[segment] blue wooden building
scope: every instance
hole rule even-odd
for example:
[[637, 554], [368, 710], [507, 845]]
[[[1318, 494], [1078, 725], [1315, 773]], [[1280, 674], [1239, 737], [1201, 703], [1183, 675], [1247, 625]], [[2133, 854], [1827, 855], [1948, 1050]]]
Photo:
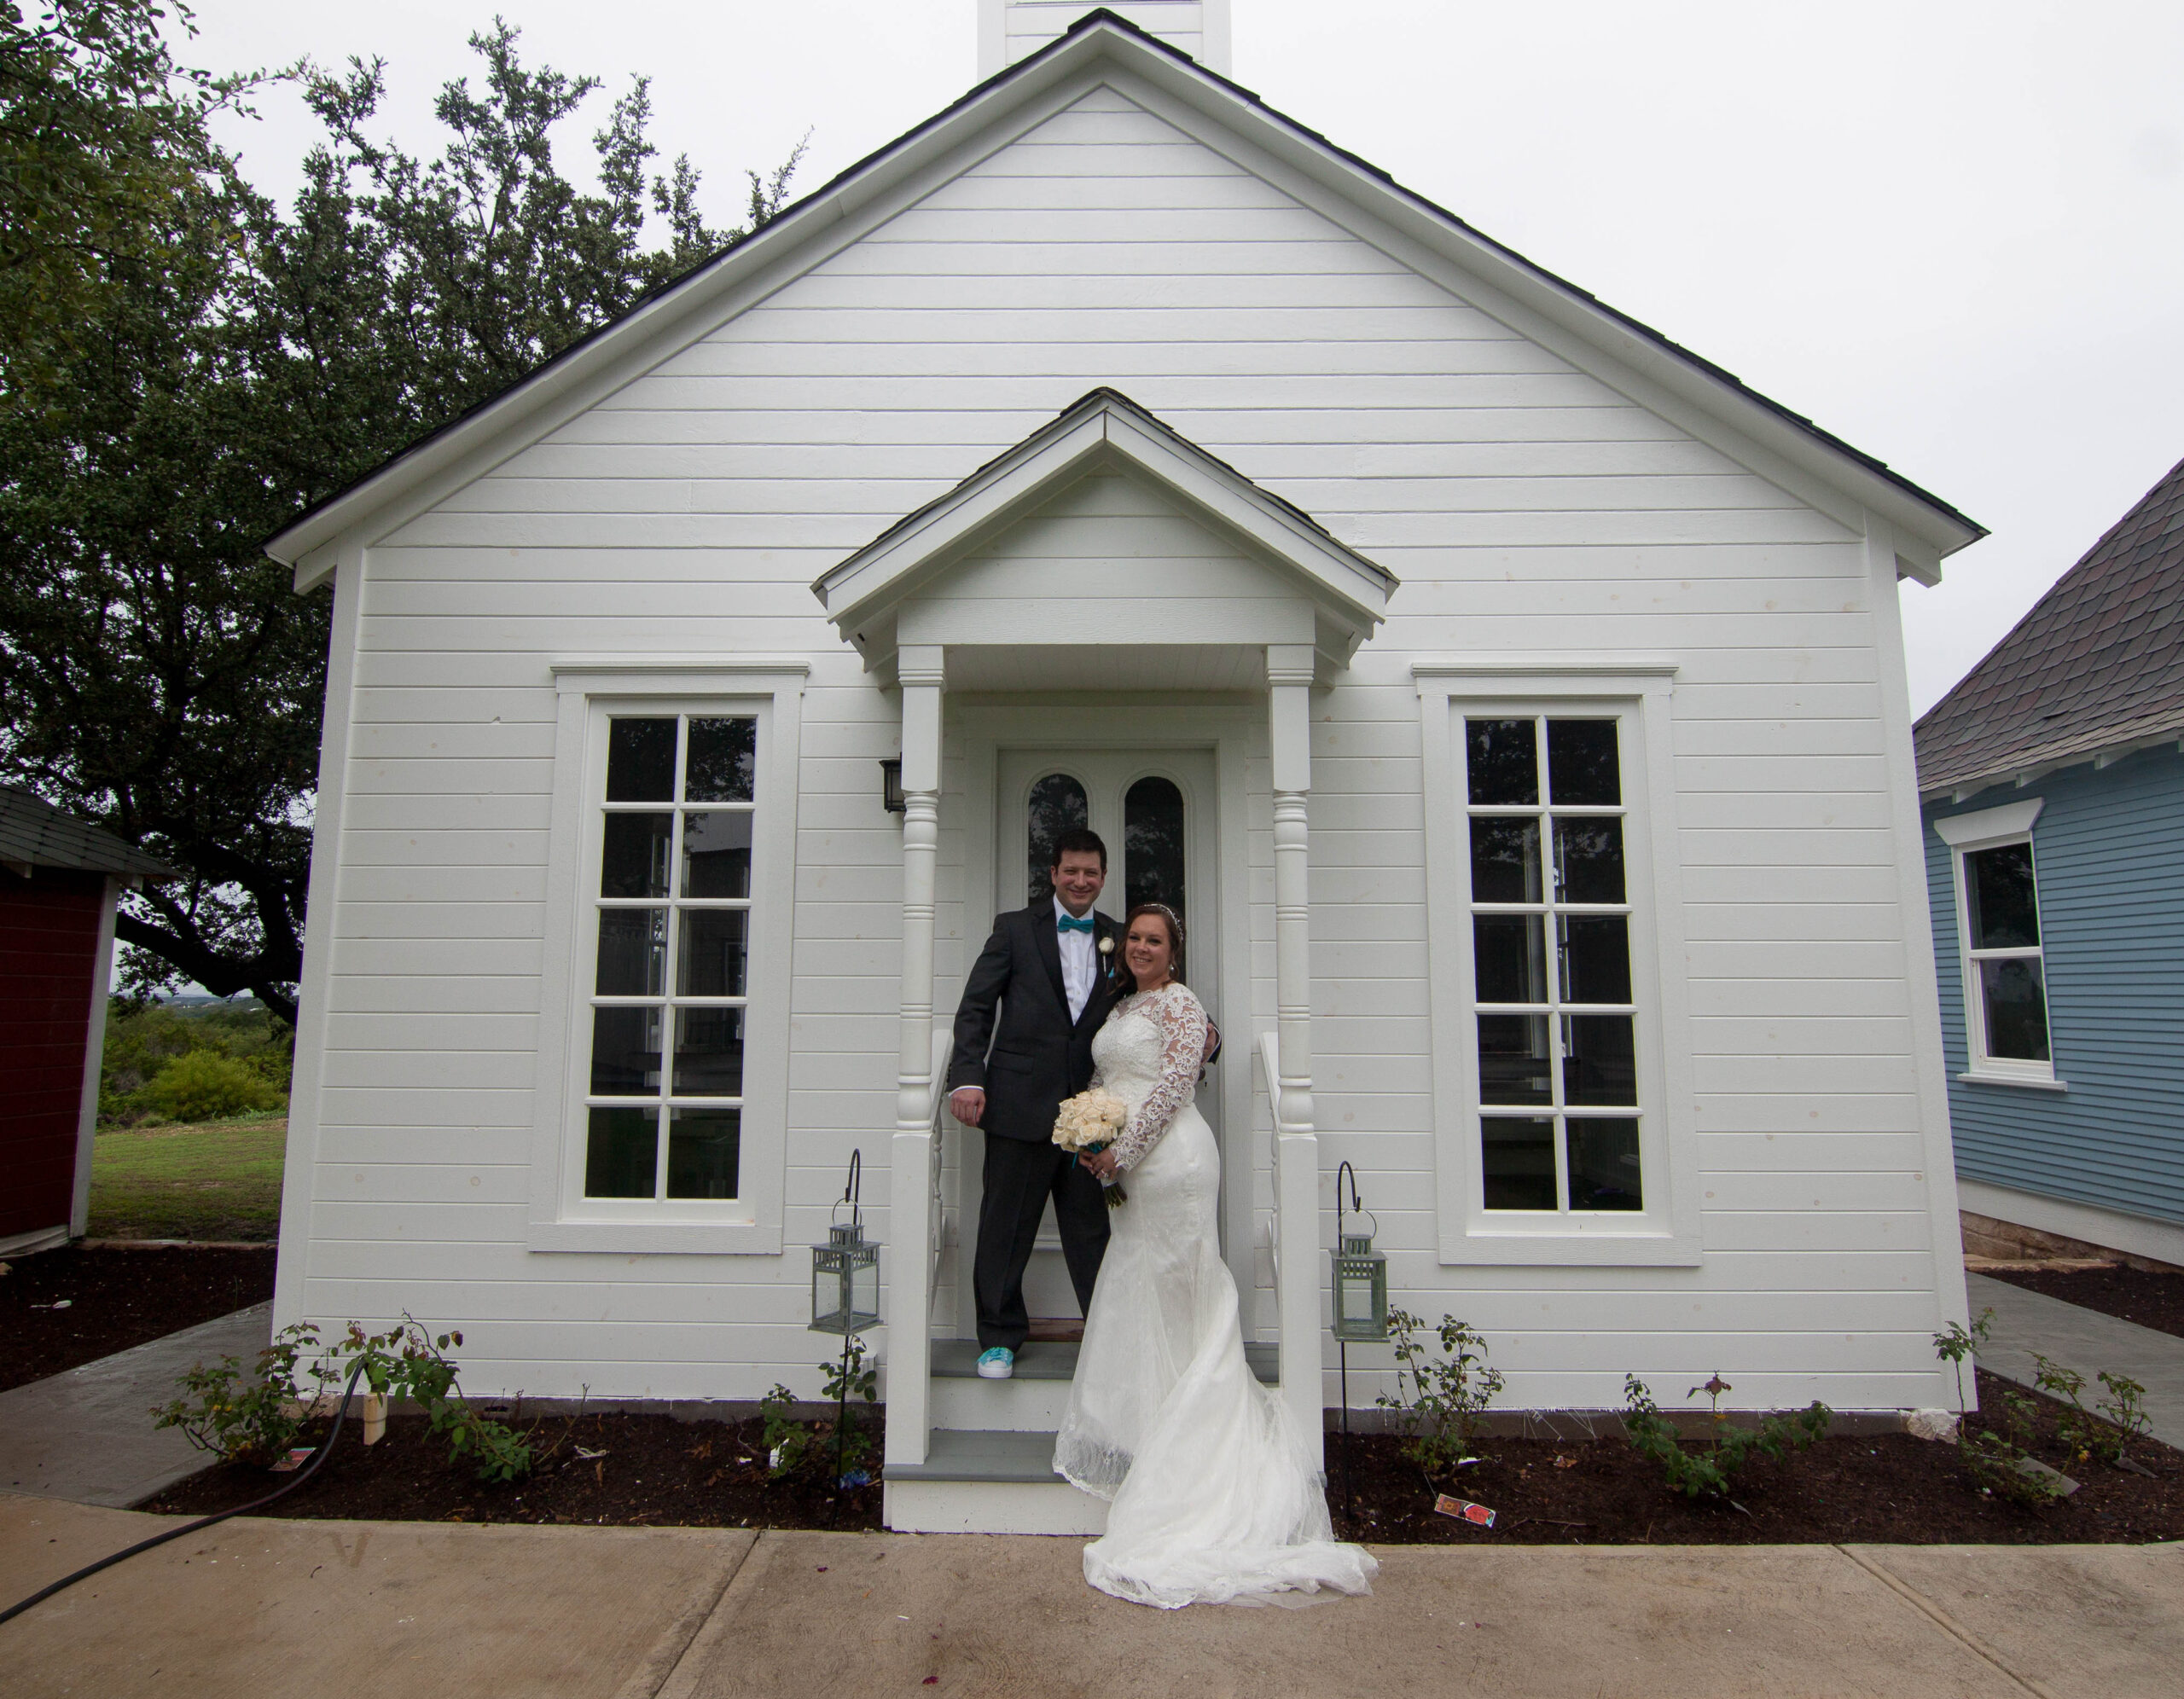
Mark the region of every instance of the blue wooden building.
[[2164, 1264], [2184, 1265], [2184, 464], [2178, 465], [2082, 559], [1915, 729], [1954, 1142], [1967, 1250], [1996, 1255], [2066, 1253], [2091, 1246]]

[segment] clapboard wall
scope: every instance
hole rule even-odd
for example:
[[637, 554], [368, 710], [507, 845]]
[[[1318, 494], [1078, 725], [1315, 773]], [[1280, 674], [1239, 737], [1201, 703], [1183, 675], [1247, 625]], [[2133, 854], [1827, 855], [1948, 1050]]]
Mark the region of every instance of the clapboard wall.
[[[319, 849], [338, 856], [317, 1091], [297, 1109], [285, 1258], [302, 1260], [293, 1308], [326, 1322], [412, 1312], [466, 1328], [472, 1387], [611, 1396], [754, 1396], [776, 1379], [816, 1389], [802, 1245], [820, 1234], [852, 1145], [881, 1199], [897, 1038], [900, 835], [875, 800], [875, 760], [897, 750], [897, 708], [820, 618], [813, 578], [1097, 385], [1115, 386], [1401, 577], [1389, 623], [1314, 708], [1311, 877], [1316, 1097], [1325, 1167], [1354, 1159], [1374, 1197], [1401, 1302], [1484, 1327], [1517, 1405], [1611, 1405], [1633, 1369], [1666, 1399], [1720, 1369], [1745, 1403], [1933, 1404], [1943, 1395], [1927, 1341], [1943, 1307], [1917, 1057], [1928, 937], [1901, 877], [1911, 775], [1893, 587], [1839, 504], [1825, 513], [1405, 264], [1368, 222], [1306, 204], [1252, 148], [1120, 74], [1024, 131], [966, 154], [960, 174], [370, 548], [344, 572], [356, 633], [340, 798]], [[1410, 664], [1449, 651], [1670, 652], [1696, 1095], [1706, 1254], [1697, 1268], [1444, 1267], [1436, 1251], [1420, 712]], [[572, 651], [805, 654], [793, 983], [788, 1197], [781, 1257], [593, 1256], [529, 1250], [525, 1234], [537, 1047], [555, 697], [544, 657]], [[950, 1010], [986, 916], [966, 907], [961, 777], [943, 804], [938, 1006]], [[1252, 777], [1252, 1022], [1272, 1023], [1270, 804], [1263, 769]], [[1251, 1090], [1248, 1046], [1234, 1046], [1230, 1089]]]

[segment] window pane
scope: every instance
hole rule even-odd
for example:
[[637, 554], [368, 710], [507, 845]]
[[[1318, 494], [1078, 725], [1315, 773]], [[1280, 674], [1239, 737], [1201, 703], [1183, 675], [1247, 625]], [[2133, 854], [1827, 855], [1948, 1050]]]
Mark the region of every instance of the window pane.
[[689, 739], [684, 799], [690, 802], [752, 801], [754, 796], [756, 720], [749, 717], [720, 718], [693, 718], [689, 722]]
[[1544, 951], [1544, 916], [1520, 915], [1474, 915], [1475, 971], [1478, 1000], [1483, 1003], [1544, 1004], [1548, 1001]]
[[1550, 798], [1553, 803], [1568, 805], [1616, 805], [1621, 802], [1616, 722], [1610, 720], [1556, 720], [1549, 721], [1548, 735]]
[[667, 873], [671, 848], [673, 815], [670, 813], [614, 813], [605, 816], [601, 895], [609, 897], [665, 897], [667, 894]]
[[1986, 1019], [1989, 1054], [1996, 1058], [2043, 1062], [2050, 1060], [2042, 964], [2032, 958], [1980, 961], [1978, 965]]
[[1621, 903], [1626, 899], [1622, 821], [1615, 818], [1559, 818], [1554, 824], [1556, 864], [1562, 902], [1572, 903]]
[[1571, 1209], [1635, 1211], [1643, 1209], [1638, 1121], [1634, 1118], [1571, 1118], [1566, 1122], [1567, 1162]]
[[1125, 907], [1156, 901], [1186, 916], [1184, 802], [1179, 788], [1166, 778], [1146, 777], [1131, 785], [1124, 798]]
[[599, 951], [595, 989], [601, 995], [659, 995], [664, 992], [666, 919], [665, 909], [603, 909], [600, 915]]
[[1627, 919], [1619, 916], [1560, 918], [1565, 1000], [1572, 1003], [1626, 1004], [1632, 1000]]
[[584, 1192], [589, 1197], [653, 1197], [658, 1131], [657, 1108], [594, 1107], [590, 1110]]
[[612, 802], [672, 801], [677, 722], [673, 717], [646, 718], [617, 717], [611, 720], [606, 800]]
[[1469, 802], [1474, 805], [1533, 804], [1538, 801], [1536, 728], [1533, 720], [1467, 720], [1467, 735]]
[[682, 896], [697, 898], [744, 898], [750, 895], [751, 850], [755, 815], [746, 811], [694, 811], [684, 815]]
[[1548, 1052], [1548, 1018], [1543, 1015], [1481, 1015], [1478, 1018], [1481, 1102], [1494, 1105], [1552, 1105], [1551, 1061]]
[[2036, 947], [2039, 943], [2032, 850], [2029, 843], [1968, 853], [1965, 859], [1974, 949]]
[[1482, 1119], [1482, 1159], [1484, 1207], [1490, 1210], [1554, 1211], [1558, 1207], [1552, 1118], [1489, 1117]]
[[1066, 774], [1049, 774], [1034, 782], [1028, 802], [1027, 902], [1037, 902], [1052, 896], [1052, 886], [1048, 876], [1054, 862], [1052, 845], [1063, 832], [1086, 827], [1089, 822], [1089, 807], [1085, 790], [1078, 781]]
[[743, 995], [746, 989], [747, 911], [694, 908], [682, 910], [677, 977], [678, 995], [702, 997]]
[[1634, 1017], [1623, 1015], [1564, 1016], [1564, 1103], [1574, 1105], [1635, 1105]]
[[657, 1007], [595, 1008], [590, 1083], [591, 1094], [603, 1096], [650, 1096], [658, 1094], [660, 1074], [660, 1042], [662, 1011]]
[[737, 1196], [741, 1110], [732, 1108], [676, 1108], [671, 1109], [666, 1193], [669, 1198], [732, 1199]]
[[1479, 902], [1539, 902], [1543, 901], [1539, 855], [1539, 826], [1536, 817], [1500, 818], [1478, 815], [1471, 820], [1472, 901]]
[[676, 1012], [676, 1047], [673, 1090], [677, 1095], [734, 1097], [742, 1094], [745, 1009], [741, 1006], [723, 1008], [678, 1008]]

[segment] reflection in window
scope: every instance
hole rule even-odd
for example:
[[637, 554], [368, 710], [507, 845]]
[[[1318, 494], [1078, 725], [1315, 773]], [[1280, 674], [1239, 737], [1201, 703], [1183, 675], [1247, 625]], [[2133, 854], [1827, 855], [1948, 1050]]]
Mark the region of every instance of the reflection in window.
[[1633, 984], [1618, 722], [1611, 718], [1469, 718], [1465, 736], [1484, 1207], [1491, 1211], [1549, 1212], [1642, 1210]]
[[1179, 788], [1169, 779], [1148, 775], [1131, 785], [1124, 798], [1124, 858], [1126, 910], [1144, 902], [1159, 902], [1187, 919], [1185, 884], [1185, 804]]
[[1027, 903], [1036, 904], [1050, 898], [1054, 890], [1048, 875], [1054, 864], [1053, 844], [1062, 833], [1089, 826], [1089, 805], [1083, 785], [1068, 774], [1053, 773], [1041, 778], [1033, 783], [1027, 804]]
[[1967, 933], [1977, 998], [1971, 1033], [1979, 1060], [2032, 1064], [2052, 1072], [2033, 849], [2029, 840], [1961, 853]]
[[601, 844], [584, 1188], [590, 1197], [726, 1199], [736, 1195], [751, 916], [752, 849], [758, 773], [755, 716], [662, 714], [610, 718]]

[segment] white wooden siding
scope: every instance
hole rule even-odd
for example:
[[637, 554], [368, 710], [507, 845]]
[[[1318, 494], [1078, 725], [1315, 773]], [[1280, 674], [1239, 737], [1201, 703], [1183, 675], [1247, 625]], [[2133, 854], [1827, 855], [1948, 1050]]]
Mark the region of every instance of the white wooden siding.
[[[1341, 226], [1119, 92], [1100, 89], [370, 549], [362, 594], [301, 1311], [330, 1322], [399, 1313], [464, 1326], [473, 1391], [752, 1398], [776, 1379], [816, 1389], [801, 1245], [820, 1234], [851, 1147], [866, 1151], [868, 1209], [883, 1240], [896, 1052], [898, 829], [878, 805], [876, 759], [897, 752], [897, 710], [824, 624], [807, 586], [821, 571], [1100, 384], [1115, 386], [1401, 576], [1388, 623], [1313, 709], [1312, 874], [1317, 1105], [1326, 1164], [1356, 1158], [1401, 1302], [1433, 1315], [1454, 1308], [1489, 1332], [1513, 1405], [1610, 1405], [1632, 1369], [1666, 1400], [1718, 1368], [1744, 1400], [1887, 1406], [1938, 1402], [1937, 1292], [1890, 817], [1873, 594], [1859, 538]], [[1443, 1268], [1436, 1255], [1419, 733], [1409, 663], [1441, 652], [1623, 649], [1678, 658], [1673, 720], [1695, 1073], [1706, 1260], [1698, 1269]], [[533, 1087], [543, 913], [554, 695], [546, 655], [666, 650], [807, 653], [793, 984], [753, 991], [792, 998], [786, 1243], [780, 1258], [536, 1255], [523, 1246]], [[1228, 991], [1232, 1035], [1273, 1020], [1270, 792], [1263, 755], [1246, 778], [1252, 983]], [[964, 772], [952, 742], [944, 801], [937, 1001], [944, 1018], [988, 918], [965, 884]], [[1109, 581], [1137, 594], [1226, 571], [1171, 537]], [[1027, 588], [1033, 528], [961, 582], [1009, 598]], [[1248, 1045], [1232, 1043], [1229, 1090], [1252, 1092]], [[1261, 1149], [1252, 1196], [1271, 1204]]]

